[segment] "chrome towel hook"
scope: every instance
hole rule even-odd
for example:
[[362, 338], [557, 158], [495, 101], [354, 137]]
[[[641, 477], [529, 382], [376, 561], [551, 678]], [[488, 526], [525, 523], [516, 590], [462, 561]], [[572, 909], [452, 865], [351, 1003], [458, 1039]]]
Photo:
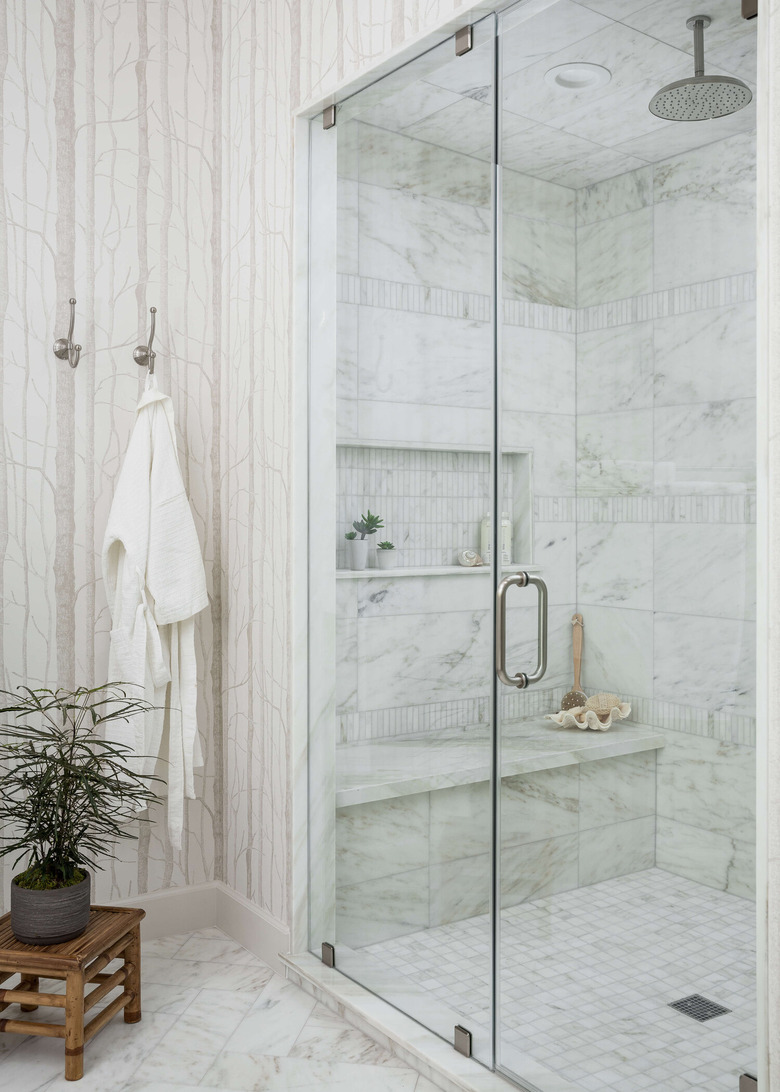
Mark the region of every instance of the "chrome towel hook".
[[57, 358], [63, 360], [67, 359], [69, 364], [72, 369], [76, 368], [79, 362], [82, 346], [77, 344], [73, 345], [73, 335], [75, 319], [75, 306], [77, 302], [75, 298], [69, 298], [70, 316], [69, 329], [67, 338], [60, 338], [56, 340], [53, 346], [54, 353]]
[[139, 366], [148, 367], [150, 376], [154, 374], [154, 364], [156, 356], [152, 349], [155, 333], [157, 307], [150, 307], [151, 321], [151, 327], [148, 345], [138, 345], [133, 352], [133, 359]]

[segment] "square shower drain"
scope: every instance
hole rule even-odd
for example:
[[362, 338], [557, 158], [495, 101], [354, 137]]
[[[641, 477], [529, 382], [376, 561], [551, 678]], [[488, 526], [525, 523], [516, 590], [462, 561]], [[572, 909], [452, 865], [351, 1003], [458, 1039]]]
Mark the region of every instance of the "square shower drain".
[[672, 1003], [668, 1006], [700, 1022], [704, 1022], [721, 1015], [726, 1014], [733, 1011], [698, 994], [694, 994]]

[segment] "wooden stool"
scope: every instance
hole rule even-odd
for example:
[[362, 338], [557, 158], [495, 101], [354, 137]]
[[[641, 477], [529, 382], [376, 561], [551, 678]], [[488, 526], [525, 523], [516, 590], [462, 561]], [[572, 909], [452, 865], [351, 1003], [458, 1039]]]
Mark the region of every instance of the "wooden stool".
[[[13, 988], [0, 988], [0, 1013], [12, 1003], [20, 1003], [22, 1013], [34, 1011], [39, 1005], [65, 1009], [65, 1024], [57, 1024], [0, 1018], [0, 1031], [65, 1039], [65, 1076], [68, 1081], [82, 1078], [84, 1045], [123, 1008], [126, 1024], [141, 1021], [141, 969], [140, 922], [146, 914], [142, 909], [92, 906], [88, 927], [80, 937], [66, 943], [47, 946], [27, 945], [15, 940], [10, 925], [10, 913], [0, 918], [0, 984], [17, 972], [21, 981]], [[95, 1004], [120, 985], [123, 991], [85, 1026], [84, 1017]], [[65, 995], [38, 992], [40, 977], [65, 980]], [[102, 973], [104, 968], [122, 954], [125, 964], [112, 974]], [[95, 985], [85, 996], [86, 984]]]

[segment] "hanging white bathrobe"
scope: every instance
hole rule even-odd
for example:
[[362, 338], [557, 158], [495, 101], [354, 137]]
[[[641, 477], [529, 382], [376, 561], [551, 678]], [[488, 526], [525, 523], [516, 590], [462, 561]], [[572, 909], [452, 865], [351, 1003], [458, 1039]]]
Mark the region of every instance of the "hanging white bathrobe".
[[193, 769], [204, 764], [196, 725], [197, 683], [195, 648], [195, 616], [208, 605], [205, 573], [195, 526], [180, 471], [171, 398], [158, 390], [155, 376], [150, 376], [137, 409], [137, 416], [116, 488], [103, 545], [103, 574], [112, 621], [109, 662], [109, 681], [134, 684], [129, 694], [143, 696], [157, 708], [124, 724], [116, 721], [110, 738], [133, 747], [135, 770], [152, 773], [160, 757], [167, 761], [159, 772], [167, 780], [169, 837], [174, 848], [181, 848], [184, 797], [195, 797]]

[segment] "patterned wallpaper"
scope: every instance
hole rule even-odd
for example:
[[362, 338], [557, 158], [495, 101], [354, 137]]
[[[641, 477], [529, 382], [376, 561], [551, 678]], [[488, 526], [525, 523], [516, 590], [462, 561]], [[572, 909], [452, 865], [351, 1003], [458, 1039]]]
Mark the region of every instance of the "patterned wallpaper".
[[[198, 623], [201, 718], [207, 761], [197, 800], [188, 806], [184, 851], [174, 855], [158, 822], [100, 880], [101, 899], [222, 878], [284, 924], [289, 920], [290, 536], [291, 449], [292, 111], [300, 104], [373, 63], [408, 38], [435, 27], [460, 6], [457, 0], [224, 1], [4, 0], [0, 5], [0, 179], [5, 200], [0, 223], [0, 402], [5, 457], [0, 462], [0, 654], [6, 686], [87, 683], [104, 679], [109, 621], [100, 575], [99, 549], [141, 382], [130, 351], [146, 336], [149, 305], [158, 306], [158, 376], [174, 400], [185, 477], [207, 565], [211, 604]], [[78, 298], [76, 338], [85, 348], [77, 372], [53, 358], [51, 342], [67, 330], [67, 298]]]

